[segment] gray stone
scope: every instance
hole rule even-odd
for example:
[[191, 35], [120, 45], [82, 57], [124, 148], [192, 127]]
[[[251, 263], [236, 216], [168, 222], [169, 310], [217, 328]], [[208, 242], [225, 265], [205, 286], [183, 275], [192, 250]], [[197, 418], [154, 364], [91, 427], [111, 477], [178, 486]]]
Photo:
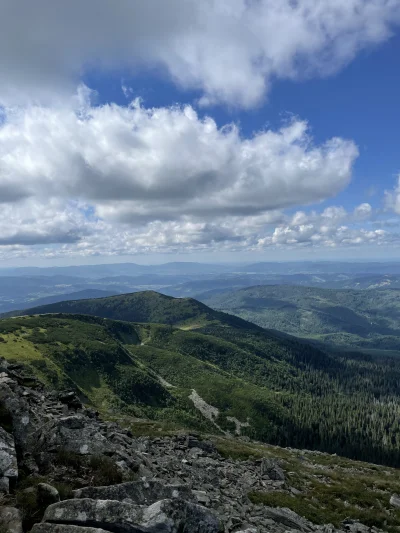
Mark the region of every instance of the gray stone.
[[278, 508], [264, 507], [264, 517], [270, 518], [274, 521], [287, 527], [302, 531], [311, 531], [310, 523], [306, 520], [295, 513], [289, 509], [285, 508]]
[[285, 475], [282, 469], [279, 465], [276, 460], [265, 458], [263, 458], [261, 464], [261, 476], [267, 475], [271, 480], [278, 481], [285, 481]]
[[208, 495], [206, 491], [196, 490], [192, 490], [192, 492], [197, 502], [202, 505], [209, 505], [210, 503], [210, 498]]
[[18, 466], [15, 445], [13, 436], [0, 427], [0, 478], [2, 481], [0, 484], [0, 491], [8, 493], [10, 485], [15, 484], [18, 476]]
[[400, 497], [396, 494], [395, 494], [391, 496], [390, 501], [390, 505], [394, 506], [392, 507], [400, 508]]
[[0, 507], [0, 530], [9, 533], [23, 533], [22, 522], [22, 518], [19, 510], [13, 507]]
[[350, 519], [346, 519], [342, 524], [345, 531], [352, 533], [369, 533], [372, 531], [381, 531], [376, 528], [371, 529], [371, 528], [362, 524], [356, 520]]
[[145, 510], [141, 524], [145, 529], [151, 533], [161, 531], [168, 533], [175, 533], [178, 531], [186, 531], [192, 533], [217, 533], [220, 529], [220, 523], [216, 516], [208, 509], [199, 505], [187, 502], [180, 499], [164, 500], [155, 503]]
[[98, 487], [87, 487], [74, 491], [75, 498], [87, 498], [109, 500], [119, 500], [117, 501], [132, 500], [135, 504], [148, 505], [160, 500], [175, 498], [193, 499], [192, 493], [187, 485], [166, 485], [158, 481], [152, 480], [147, 481], [140, 481], [128, 482], [112, 486]]
[[140, 522], [142, 515], [142, 510], [138, 505], [111, 500], [95, 500], [86, 498], [84, 499], [75, 499], [62, 501], [51, 505], [47, 508], [44, 515], [43, 522], [76, 525], [87, 527], [93, 527], [118, 532], [135, 533], [142, 530], [134, 526]]
[[40, 523], [33, 526], [31, 533], [107, 533], [105, 530], [97, 528], [85, 527], [76, 526], [72, 525], [60, 524]]
[[11, 417], [13, 428], [13, 434], [16, 444], [23, 446], [27, 442], [30, 430], [32, 429], [32, 418], [30, 414], [29, 406], [25, 399], [23, 398], [11, 389], [11, 383], [6, 383], [4, 380], [0, 380], [0, 404], [3, 408]]
[[43, 505], [47, 506], [60, 501], [60, 496], [58, 490], [54, 487], [48, 484], [44, 483], [39, 483], [37, 487], [38, 501]]

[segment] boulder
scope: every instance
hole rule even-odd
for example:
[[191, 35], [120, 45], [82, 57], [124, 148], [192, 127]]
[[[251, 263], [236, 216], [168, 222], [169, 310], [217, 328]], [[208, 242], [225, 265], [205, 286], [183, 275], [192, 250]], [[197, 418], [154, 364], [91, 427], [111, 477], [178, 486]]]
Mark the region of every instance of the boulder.
[[33, 526], [31, 533], [107, 533], [106, 531], [98, 528], [84, 527], [76, 526], [72, 525], [60, 524], [40, 523]]
[[18, 469], [15, 445], [13, 436], [0, 427], [0, 491], [8, 493], [11, 484], [12, 487], [16, 482], [18, 475]]
[[206, 491], [196, 490], [192, 490], [192, 494], [193, 494], [195, 499], [199, 504], [207, 506], [210, 504], [210, 498], [207, 493]]
[[82, 403], [74, 391], [65, 391], [67, 392], [63, 392], [59, 393], [58, 398], [60, 402], [75, 410], [82, 409], [83, 407]]
[[26, 446], [30, 432], [35, 425], [33, 422], [29, 407], [28, 402], [10, 387], [17, 383], [11, 382], [10, 378], [4, 378], [4, 380], [0, 380], [0, 405], [3, 411], [10, 416], [12, 424], [12, 431], [14, 438], [16, 444], [22, 447]]
[[219, 521], [213, 513], [208, 508], [179, 499], [158, 501], [145, 510], [141, 524], [149, 533], [155, 533], [161, 531], [167, 533], [175, 533], [178, 531], [186, 531], [192, 533], [217, 533], [221, 530]]
[[391, 496], [390, 501], [390, 505], [394, 506], [392, 507], [400, 508], [400, 497], [396, 494], [395, 494]]
[[60, 501], [60, 496], [58, 490], [54, 487], [46, 483], [38, 483], [37, 488], [38, 502], [43, 506], [47, 506]]
[[0, 531], [4, 531], [8, 533], [23, 533], [22, 523], [22, 519], [21, 514], [19, 510], [13, 507], [0, 507]]
[[83, 499], [74, 499], [62, 501], [51, 505], [47, 508], [42, 522], [74, 525], [78, 526], [98, 528], [116, 532], [136, 533], [141, 530], [134, 526], [139, 523], [142, 517], [142, 510], [139, 506], [129, 503], [125, 503], [113, 500], [95, 500], [87, 498]]
[[263, 458], [261, 464], [261, 476], [268, 476], [270, 480], [279, 481], [285, 481], [285, 475], [282, 469], [279, 465], [277, 461], [272, 459], [267, 458]]
[[87, 487], [74, 491], [74, 498], [85, 498], [122, 501], [126, 500], [130, 500], [136, 504], [145, 505], [149, 505], [159, 500], [178, 498], [183, 498], [189, 500], [194, 499], [190, 488], [186, 485], [167, 485], [155, 480], [148, 481], [138, 481], [128, 482], [116, 485], [100, 487]]
[[113, 453], [115, 449], [112, 444], [101, 432], [97, 423], [82, 415], [73, 415], [58, 418], [58, 419], [49, 421], [41, 430], [38, 438], [42, 448], [51, 449], [61, 448], [67, 451], [76, 453], [82, 455], [99, 455], [109, 453]]
[[287, 508], [277, 508], [265, 507], [263, 512], [263, 516], [269, 518], [278, 523], [290, 528], [298, 530], [307, 532], [312, 530], [310, 523], [306, 520]]

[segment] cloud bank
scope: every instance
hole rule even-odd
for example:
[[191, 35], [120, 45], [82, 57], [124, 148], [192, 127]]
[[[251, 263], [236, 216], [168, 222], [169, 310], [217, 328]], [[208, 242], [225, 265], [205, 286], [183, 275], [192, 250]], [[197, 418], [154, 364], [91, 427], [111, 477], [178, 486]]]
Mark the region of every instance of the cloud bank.
[[331, 75], [348, 63], [362, 50], [387, 40], [400, 20], [400, 5], [398, 0], [242, 0], [172, 0], [136, 2], [131, 0], [112, 2], [108, 0], [71, 0], [57, 4], [52, 0], [5, 0], [2, 4], [2, 15], [0, 19], [0, 103], [14, 103], [28, 100], [43, 101], [58, 99], [70, 94], [84, 73], [96, 69], [107, 71], [130, 69], [133, 73], [142, 68], [162, 70], [181, 87], [199, 90], [201, 104], [223, 103], [246, 108], [258, 105], [268, 91], [273, 78], [292, 79]]

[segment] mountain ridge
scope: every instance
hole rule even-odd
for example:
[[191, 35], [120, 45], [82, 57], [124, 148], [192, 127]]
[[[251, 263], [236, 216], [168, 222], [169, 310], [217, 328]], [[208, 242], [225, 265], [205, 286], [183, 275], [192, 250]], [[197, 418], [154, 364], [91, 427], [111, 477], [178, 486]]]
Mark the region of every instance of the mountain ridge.
[[[84, 302], [85, 311], [104, 315], [54, 313], [37, 315], [28, 315], [0, 320], [0, 354], [8, 359], [29, 364], [34, 372], [60, 387], [72, 384], [102, 412], [123, 416], [127, 414], [194, 429], [210, 427], [215, 431], [235, 433], [238, 427], [244, 436], [286, 446], [310, 448], [383, 463], [400, 465], [400, 430], [394, 420], [400, 420], [400, 401], [398, 390], [400, 375], [400, 360], [350, 352], [333, 353], [316, 348], [304, 340], [263, 329], [241, 319], [215, 311], [191, 299], [176, 299], [155, 293], [144, 293], [46, 306], [46, 310], [81, 310]], [[115, 301], [123, 305], [120, 318], [142, 318], [142, 323], [111, 320], [108, 305], [112, 302], [111, 315], [116, 315]], [[212, 419], [206, 417], [193, 405], [194, 391], [209, 406], [208, 411], [214, 414]], [[164, 320], [164, 324], [150, 322], [156, 318]]]
[[20, 311], [14, 311], [0, 315], [2, 317], [20, 316], [32, 314], [64, 313], [94, 315], [106, 318], [131, 322], [146, 322], [167, 324], [189, 328], [194, 327], [199, 327], [211, 321], [248, 329], [263, 329], [258, 326], [236, 317], [211, 309], [203, 303], [191, 298], [176, 298], [153, 291], [141, 291], [132, 293], [110, 296], [103, 298], [76, 300], [64, 301], [42, 306], [35, 307]]
[[343, 346], [350, 345], [368, 348], [400, 349], [400, 316], [399, 289], [372, 289], [364, 291], [353, 289], [330, 289], [310, 287], [279, 285], [260, 285], [207, 296], [201, 300], [208, 305], [221, 311], [228, 312], [264, 327], [307, 338], [325, 340], [330, 343]]

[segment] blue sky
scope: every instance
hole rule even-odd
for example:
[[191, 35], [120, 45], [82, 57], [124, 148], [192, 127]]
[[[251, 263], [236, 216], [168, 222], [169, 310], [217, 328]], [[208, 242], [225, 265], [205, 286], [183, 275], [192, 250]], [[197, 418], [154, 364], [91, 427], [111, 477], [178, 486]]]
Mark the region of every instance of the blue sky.
[[[217, 105], [209, 109], [197, 108], [201, 115], [210, 114], [220, 126], [233, 121], [240, 124], [243, 136], [251, 137], [252, 133], [268, 126], [279, 127], [283, 119], [292, 114], [309, 121], [316, 140], [321, 142], [333, 136], [338, 136], [353, 139], [360, 148], [360, 156], [355, 164], [352, 184], [333, 200], [328, 201], [327, 205], [339, 203], [350, 208], [356, 203], [364, 201], [376, 205], [381, 201], [380, 193], [384, 188], [391, 189], [400, 171], [399, 142], [400, 107], [399, 102], [400, 80], [400, 31], [380, 46], [362, 51], [353, 61], [333, 76], [320, 79], [314, 78], [296, 82], [277, 80], [270, 93], [261, 104], [254, 109], [244, 111], [231, 106]], [[177, 104], [192, 104], [199, 98], [199, 92], [180, 90], [171, 80], [165, 79], [156, 72], [140, 72], [131, 76], [124, 71], [111, 74], [98, 72], [84, 76], [85, 83], [98, 92], [98, 105], [114, 102], [126, 106], [127, 100], [121, 89], [121, 81], [132, 90], [132, 95], [142, 97], [145, 105], [151, 107], [162, 107]]]
[[[43, 265], [132, 260], [143, 262], [170, 260], [250, 260], [312, 258], [399, 258], [400, 160], [398, 145], [400, 70], [400, 0], [350, 0], [346, 2], [300, 0], [296, 5], [285, 0], [279, 6], [270, 0], [256, 2], [206, 0], [203, 4], [166, 0], [162, 10], [124, 0], [112, 11], [108, 2], [89, 0], [83, 9], [76, 0], [54, 13], [46, 0], [40, 0], [33, 10], [27, 0], [8, 2], [0, 25], [0, 74], [6, 81], [0, 92], [3, 119], [0, 132], [0, 260], [4, 265], [33, 264]], [[21, 12], [29, 22], [20, 41], [14, 36]], [[96, 20], [91, 16], [95, 6], [98, 13]]]

